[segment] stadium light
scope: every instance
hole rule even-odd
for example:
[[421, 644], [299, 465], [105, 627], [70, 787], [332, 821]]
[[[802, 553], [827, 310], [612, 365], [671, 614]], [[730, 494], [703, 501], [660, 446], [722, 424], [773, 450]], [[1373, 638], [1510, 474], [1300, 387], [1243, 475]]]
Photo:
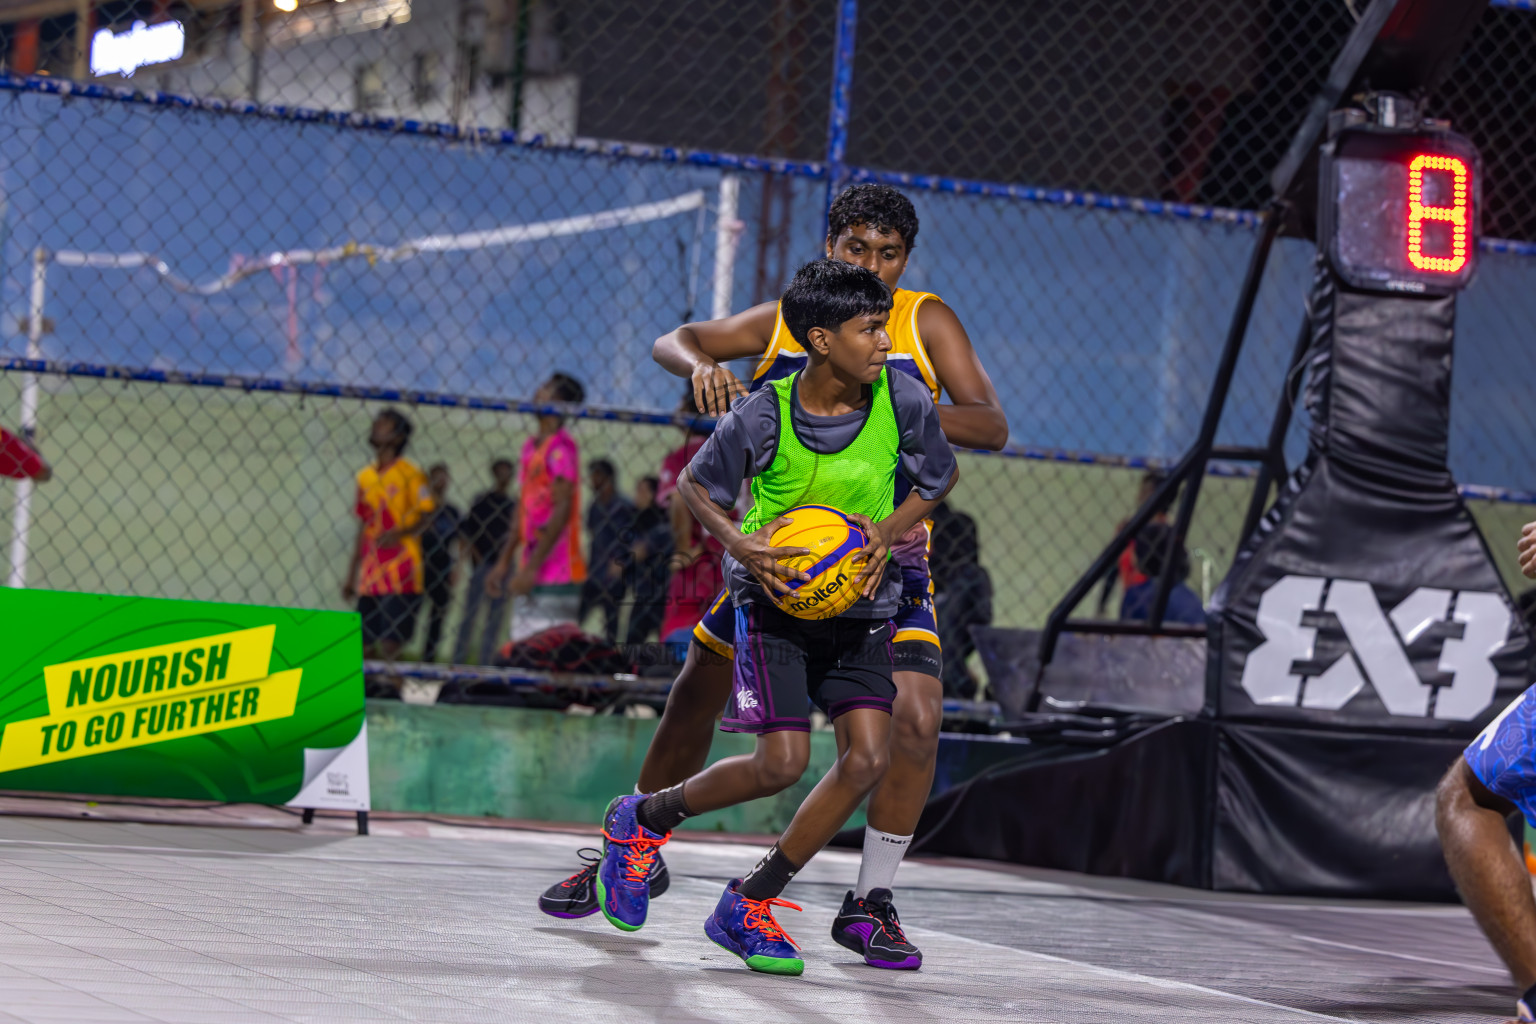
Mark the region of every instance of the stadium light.
[[178, 60], [185, 54], [185, 29], [180, 21], [169, 21], [150, 26], [138, 19], [127, 32], [117, 34], [108, 28], [99, 29], [92, 38], [90, 57], [91, 74], [98, 76], [117, 73], [129, 78], [138, 67]]

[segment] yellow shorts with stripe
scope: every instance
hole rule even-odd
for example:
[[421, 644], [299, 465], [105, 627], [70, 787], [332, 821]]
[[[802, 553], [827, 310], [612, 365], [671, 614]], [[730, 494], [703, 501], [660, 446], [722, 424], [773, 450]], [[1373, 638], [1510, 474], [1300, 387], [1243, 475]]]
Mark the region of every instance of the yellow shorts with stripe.
[[[898, 609], [893, 618], [895, 629], [893, 640], [894, 667], [898, 671], [914, 671], [938, 677], [942, 667], [942, 656], [934, 609], [932, 581], [928, 561], [931, 524], [925, 522], [903, 537], [892, 549], [902, 575], [902, 592]], [[725, 658], [733, 658], [736, 618], [728, 591], [722, 590], [694, 629], [694, 639], [703, 647]]]

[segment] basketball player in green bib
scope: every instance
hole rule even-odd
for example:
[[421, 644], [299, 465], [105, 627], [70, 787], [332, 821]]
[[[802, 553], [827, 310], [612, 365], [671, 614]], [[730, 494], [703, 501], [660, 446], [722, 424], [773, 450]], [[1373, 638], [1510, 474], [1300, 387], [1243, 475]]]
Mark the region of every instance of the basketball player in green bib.
[[[731, 881], [705, 924], [706, 935], [759, 971], [799, 975], [804, 962], [771, 913], [788, 881], [829, 840], [879, 782], [887, 763], [892, 698], [891, 618], [900, 597], [901, 576], [889, 558], [891, 544], [926, 517], [955, 483], [959, 471], [926, 386], [885, 366], [892, 344], [884, 329], [893, 299], [876, 274], [840, 260], [821, 259], [800, 269], [780, 302], [785, 325], [808, 354], [807, 367], [737, 403], [692, 460], [678, 489], [701, 524], [727, 548], [723, 566], [738, 622], [733, 689], [721, 727], [758, 736], [753, 754], [724, 759], [670, 789], [615, 799], [604, 818], [606, 848], [595, 879], [600, 909], [619, 928], [632, 931], [645, 924], [652, 862], [673, 828], [687, 817], [776, 794], [798, 781], [808, 764], [811, 703], [831, 718], [840, 756], [803, 804], [777, 843], [744, 878]], [[793, 507], [814, 504], [838, 509], [861, 526], [868, 538], [854, 586], [860, 588], [860, 600], [839, 617], [813, 621], [789, 616], [773, 601], [812, 577], [785, 564], [808, 549], [773, 547], [771, 539]], [[897, 927], [887, 929], [889, 967], [916, 968], [922, 960]], [[756, 502], [739, 532], [728, 515], [746, 479]], [[898, 470], [914, 485], [898, 508], [892, 499]]]

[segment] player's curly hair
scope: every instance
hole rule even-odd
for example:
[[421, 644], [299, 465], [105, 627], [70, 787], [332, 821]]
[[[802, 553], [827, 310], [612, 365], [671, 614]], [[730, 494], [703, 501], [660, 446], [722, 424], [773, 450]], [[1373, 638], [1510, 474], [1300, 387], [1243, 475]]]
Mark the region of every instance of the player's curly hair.
[[915, 246], [919, 228], [919, 220], [912, 202], [902, 193], [892, 186], [881, 184], [863, 183], [848, 186], [834, 200], [828, 212], [828, 242], [834, 241], [849, 227], [862, 224], [872, 226], [885, 233], [896, 233], [902, 238], [909, 254]]

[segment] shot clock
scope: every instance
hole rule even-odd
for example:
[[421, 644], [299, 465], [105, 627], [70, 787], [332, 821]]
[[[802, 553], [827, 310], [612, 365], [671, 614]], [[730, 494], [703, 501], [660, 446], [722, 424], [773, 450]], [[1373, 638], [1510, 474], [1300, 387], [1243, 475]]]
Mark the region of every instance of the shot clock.
[[1319, 209], [1320, 240], [1337, 275], [1351, 287], [1399, 293], [1441, 295], [1464, 288], [1475, 270], [1477, 227], [1481, 201], [1479, 156], [1470, 141], [1448, 130], [1392, 130], [1368, 124], [1347, 127], [1321, 149]]

